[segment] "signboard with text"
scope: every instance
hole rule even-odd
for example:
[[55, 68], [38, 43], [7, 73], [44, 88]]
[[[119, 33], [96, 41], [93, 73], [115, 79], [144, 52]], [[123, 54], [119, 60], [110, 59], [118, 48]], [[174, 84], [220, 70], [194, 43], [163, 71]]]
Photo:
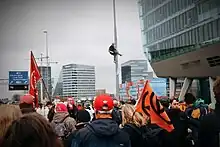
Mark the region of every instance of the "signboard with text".
[[9, 90], [28, 90], [29, 80], [28, 75], [28, 71], [9, 71]]

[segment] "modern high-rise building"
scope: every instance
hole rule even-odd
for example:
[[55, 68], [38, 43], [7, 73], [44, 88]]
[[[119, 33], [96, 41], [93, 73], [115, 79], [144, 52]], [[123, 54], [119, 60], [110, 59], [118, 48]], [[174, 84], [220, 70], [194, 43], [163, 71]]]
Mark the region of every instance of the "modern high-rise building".
[[[51, 67], [43, 66], [39, 66], [39, 70], [43, 78], [44, 83], [45, 85], [43, 87], [43, 96], [44, 98], [48, 98], [48, 95], [49, 93], [49, 96], [52, 96], [52, 90], [51, 75]], [[37, 86], [38, 88], [38, 96], [40, 101], [42, 100], [41, 95], [41, 86], [40, 81]], [[46, 93], [46, 88], [47, 90], [48, 94]]]
[[141, 20], [143, 39], [143, 46], [147, 57], [151, 60], [151, 64], [155, 72], [158, 77], [203, 77], [216, 76], [220, 75], [220, 10], [220, 0], [138, 0]]
[[[155, 73], [159, 77], [170, 77], [171, 90], [172, 92], [174, 81], [173, 79], [185, 78], [185, 83], [181, 92], [179, 97], [183, 97], [193, 79], [199, 79], [198, 90], [200, 90], [200, 96], [205, 97], [209, 97], [207, 90], [211, 87], [208, 83], [212, 86], [213, 81], [212, 77], [220, 76], [220, 0], [138, 0], [139, 8], [139, 13], [141, 18], [141, 22], [143, 39], [143, 46], [146, 57], [150, 60]], [[211, 97], [213, 100], [213, 92]]]
[[138, 81], [144, 78], [145, 78], [145, 79], [149, 77], [153, 78], [153, 73], [149, 72], [148, 73], [147, 60], [130, 60], [126, 62], [121, 65], [122, 82], [122, 83]]
[[61, 70], [59, 77], [54, 90], [53, 97], [58, 97], [63, 96], [63, 70]]
[[63, 96], [71, 96], [77, 99], [95, 97], [95, 68], [94, 66], [75, 64], [67, 64], [69, 65], [64, 65], [62, 69], [62, 73], [63, 89]]

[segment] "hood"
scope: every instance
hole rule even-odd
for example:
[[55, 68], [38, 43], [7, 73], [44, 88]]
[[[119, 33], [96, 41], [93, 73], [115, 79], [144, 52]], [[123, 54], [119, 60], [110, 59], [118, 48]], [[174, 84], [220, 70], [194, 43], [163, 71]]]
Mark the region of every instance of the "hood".
[[58, 112], [60, 113], [55, 113], [53, 119], [54, 122], [62, 122], [64, 118], [68, 116], [70, 114], [67, 112]]
[[87, 125], [88, 129], [90, 129], [95, 135], [100, 136], [110, 136], [116, 134], [118, 132], [119, 128], [118, 124], [114, 121], [110, 119], [98, 119], [96, 120], [95, 120], [91, 123]]

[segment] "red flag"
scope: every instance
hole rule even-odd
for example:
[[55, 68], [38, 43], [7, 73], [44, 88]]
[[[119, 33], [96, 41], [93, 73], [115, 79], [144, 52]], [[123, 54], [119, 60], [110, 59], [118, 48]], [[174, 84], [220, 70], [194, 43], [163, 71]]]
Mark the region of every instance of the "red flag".
[[34, 98], [35, 107], [38, 107], [38, 94], [36, 86], [37, 82], [40, 80], [41, 76], [36, 62], [33, 54], [31, 50], [31, 55], [30, 70], [30, 87], [29, 94], [33, 96]]
[[174, 128], [170, 120], [163, 107], [160, 103], [152, 89], [149, 84], [149, 81], [147, 81], [143, 90], [141, 96], [138, 100], [137, 104], [136, 105], [136, 111], [141, 113], [145, 115], [150, 117], [151, 121], [152, 124], [156, 124], [162, 128], [168, 131], [169, 132], [171, 132]]

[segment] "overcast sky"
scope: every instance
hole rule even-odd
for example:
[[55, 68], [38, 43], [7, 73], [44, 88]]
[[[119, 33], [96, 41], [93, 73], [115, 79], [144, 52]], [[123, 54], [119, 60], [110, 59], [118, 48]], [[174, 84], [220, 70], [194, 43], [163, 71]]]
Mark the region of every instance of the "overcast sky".
[[[0, 78], [8, 78], [8, 70], [29, 70], [29, 52], [31, 49], [34, 53], [35, 57], [39, 57], [41, 53], [45, 53], [45, 37], [42, 30], [47, 30], [49, 34], [49, 54], [52, 60], [60, 63], [56, 65], [52, 64], [52, 75], [57, 81], [62, 65], [73, 63], [94, 65], [96, 68], [96, 88], [106, 88], [108, 92], [115, 92], [115, 70], [112, 57], [107, 53], [109, 45], [113, 42], [112, 2], [111, 0], [0, 0]], [[116, 0], [118, 35], [118, 48], [123, 55], [120, 59], [120, 63], [133, 59], [145, 59], [142, 47], [142, 43], [140, 25], [138, 11], [137, 0]], [[0, 90], [1, 92], [3, 89], [1, 85]]]

